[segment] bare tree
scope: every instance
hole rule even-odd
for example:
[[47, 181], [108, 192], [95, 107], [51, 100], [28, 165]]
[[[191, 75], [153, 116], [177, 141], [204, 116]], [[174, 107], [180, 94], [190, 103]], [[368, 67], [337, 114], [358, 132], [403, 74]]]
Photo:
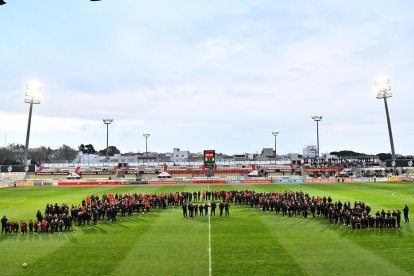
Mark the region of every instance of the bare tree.
[[4, 148], [0, 148], [0, 162], [4, 164], [21, 164], [23, 160], [24, 154], [24, 145], [16, 144], [11, 144]]
[[70, 163], [76, 158], [78, 154], [78, 150], [74, 149], [69, 146], [64, 144], [60, 148], [56, 150], [55, 155], [56, 158], [60, 161], [66, 162], [66, 161]]
[[50, 162], [50, 155], [52, 154], [53, 150], [49, 147], [41, 146], [41, 147], [33, 149], [32, 148], [29, 152], [30, 158], [31, 156], [32, 163], [37, 164], [45, 163], [46, 162]]

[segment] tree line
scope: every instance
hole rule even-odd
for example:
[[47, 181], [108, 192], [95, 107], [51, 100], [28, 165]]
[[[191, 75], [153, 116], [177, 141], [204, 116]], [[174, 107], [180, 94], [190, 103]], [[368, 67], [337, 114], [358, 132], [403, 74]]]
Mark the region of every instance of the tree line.
[[[50, 147], [43, 146], [36, 148], [30, 148], [28, 152], [28, 158], [31, 162], [31, 164], [38, 165], [45, 163], [51, 163], [66, 162], [70, 163], [74, 161], [77, 157], [80, 152], [84, 154], [97, 154], [101, 156], [106, 156], [106, 149], [96, 151], [92, 144], [82, 144], [76, 149], [64, 144], [55, 150]], [[21, 144], [10, 144], [5, 147], [0, 147], [0, 165], [19, 165], [23, 164], [24, 158], [25, 145]], [[115, 154], [120, 154], [120, 152], [116, 146], [108, 146], [108, 155], [112, 156]]]

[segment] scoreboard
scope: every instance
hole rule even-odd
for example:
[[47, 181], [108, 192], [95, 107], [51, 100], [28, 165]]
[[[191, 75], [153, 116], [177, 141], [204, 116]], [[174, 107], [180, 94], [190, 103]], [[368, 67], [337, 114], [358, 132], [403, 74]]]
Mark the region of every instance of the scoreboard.
[[203, 159], [205, 167], [210, 168], [214, 168], [215, 164], [215, 150], [204, 150]]

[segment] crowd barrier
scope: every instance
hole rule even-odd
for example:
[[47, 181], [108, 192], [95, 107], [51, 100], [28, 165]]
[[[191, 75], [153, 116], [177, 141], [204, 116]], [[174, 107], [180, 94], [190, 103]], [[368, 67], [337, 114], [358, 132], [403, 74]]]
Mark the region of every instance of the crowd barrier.
[[243, 184], [243, 180], [235, 180], [229, 179], [231, 180], [227, 180], [226, 183], [229, 184]]
[[149, 184], [161, 185], [165, 185], [169, 184], [172, 185], [176, 185], [178, 182], [174, 180], [151, 180], [150, 179]]
[[57, 186], [57, 183], [52, 181], [34, 181], [34, 186]]
[[122, 185], [122, 182], [118, 181], [86, 181], [88, 182], [72, 181], [70, 182], [68, 181], [64, 182], [58, 182], [58, 186], [117, 186]]
[[30, 181], [26, 182], [16, 182], [12, 183], [14, 187], [14, 183], [16, 187], [31, 187], [35, 186], [34, 183], [35, 182], [31, 182]]
[[214, 179], [210, 180], [206, 179], [207, 180], [202, 179], [204, 180], [193, 180], [192, 183], [195, 184], [226, 184], [227, 182], [226, 180], [222, 179]]
[[303, 183], [306, 181], [303, 179], [274, 179], [274, 181], [273, 179], [274, 183]]
[[321, 179], [317, 178], [313, 179], [315, 178], [307, 178], [306, 180], [305, 178], [305, 183], [334, 183], [338, 181], [334, 178]]
[[111, 186], [128, 185], [141, 184], [164, 185], [178, 185], [201, 184], [260, 184], [283, 183], [344, 183], [342, 182], [348, 183], [389, 182], [398, 182], [403, 181], [410, 182], [414, 182], [414, 177], [379, 177], [375, 179], [368, 177], [346, 178], [269, 178], [250, 178], [236, 177], [230, 178], [214, 177], [210, 178], [206, 177], [199, 178], [183, 177], [178, 178], [166, 179], [143, 179], [143, 181], [95, 179], [94, 180], [90, 179], [86, 181], [82, 180], [63, 181], [45, 180], [30, 180], [26, 182], [20, 181], [14, 181], [0, 184], [0, 188], [17, 186], [16, 187], [49, 186]]
[[255, 180], [251, 179], [247, 179], [242, 181], [244, 182], [242, 183], [247, 184], [267, 184], [272, 183], [272, 180], [270, 179], [265, 179]]

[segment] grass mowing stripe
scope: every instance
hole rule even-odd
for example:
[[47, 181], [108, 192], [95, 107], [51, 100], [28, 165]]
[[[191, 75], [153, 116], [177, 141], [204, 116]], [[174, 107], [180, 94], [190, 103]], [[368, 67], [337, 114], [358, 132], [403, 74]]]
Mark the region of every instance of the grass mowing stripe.
[[[311, 218], [305, 219], [301, 216], [285, 217], [276, 215], [273, 213], [264, 213], [260, 211], [253, 210], [266, 227], [273, 230], [271, 232], [285, 249], [295, 260], [307, 274], [313, 274], [316, 272], [321, 275], [354, 275], [356, 270], [361, 275], [375, 274], [375, 271], [381, 271], [381, 275], [391, 275], [394, 273], [400, 275], [409, 275], [408, 272], [393, 264], [391, 260], [382, 255], [377, 254], [378, 247], [368, 240], [363, 244], [355, 241], [354, 237], [366, 234], [373, 234], [367, 230], [353, 231], [343, 226], [327, 224], [325, 219], [320, 218], [314, 219]], [[364, 245], [369, 245], [377, 247], [372, 250]], [[342, 235], [342, 233], [350, 234], [349, 237]]]
[[198, 217], [194, 219], [183, 218], [181, 208], [179, 207], [157, 213], [155, 217], [149, 217], [147, 218], [155, 220], [129, 251], [122, 261], [117, 264], [117, 268], [110, 274], [115, 275], [208, 275], [208, 261], [207, 259], [208, 237], [207, 229], [208, 221], [207, 217]]
[[214, 270], [214, 274], [221, 275], [302, 275], [303, 273], [299, 265], [285, 248], [272, 233], [273, 230], [265, 227], [260, 215], [245, 207], [236, 207], [232, 205], [230, 212], [230, 217], [222, 217], [218, 216], [212, 217], [212, 243]]
[[[379, 274], [383, 275], [398, 274], [414, 274], [414, 236], [410, 224], [402, 226], [401, 230], [349, 230], [337, 225], [330, 225], [325, 220], [307, 221], [303, 218], [291, 219], [242, 208], [232, 205], [230, 219], [211, 217], [211, 243], [214, 275], [225, 274], [304, 274]], [[140, 217], [136, 215], [117, 223], [55, 236], [24, 236], [0, 237], [0, 264], [2, 275], [49, 274], [57, 270], [69, 258], [71, 265], [66, 266], [65, 274], [93, 273], [96, 266], [102, 275], [114, 274], [207, 275], [208, 233], [208, 216], [191, 220], [182, 218], [181, 207]], [[11, 219], [33, 218], [37, 208], [43, 210], [46, 203], [65, 202], [78, 204], [87, 194], [118, 193], [172, 192], [207, 190], [208, 186], [140, 187], [123, 186], [118, 187], [22, 188], [0, 190], [0, 211]], [[353, 184], [342, 183], [326, 185], [300, 185], [296, 184], [274, 185], [241, 185], [211, 186], [210, 190], [250, 189], [268, 191], [302, 190], [312, 195], [330, 195], [335, 199], [361, 200], [376, 209], [401, 209], [405, 203], [412, 209], [412, 201], [394, 196], [394, 192], [409, 196], [414, 194], [414, 183], [369, 183]], [[21, 266], [22, 261], [29, 265], [24, 271]], [[113, 244], [101, 247], [102, 242]], [[47, 258], [48, 264], [42, 262], [42, 258]], [[19, 203], [23, 198], [27, 198], [23, 203]], [[105, 269], [112, 264], [114, 268]]]

